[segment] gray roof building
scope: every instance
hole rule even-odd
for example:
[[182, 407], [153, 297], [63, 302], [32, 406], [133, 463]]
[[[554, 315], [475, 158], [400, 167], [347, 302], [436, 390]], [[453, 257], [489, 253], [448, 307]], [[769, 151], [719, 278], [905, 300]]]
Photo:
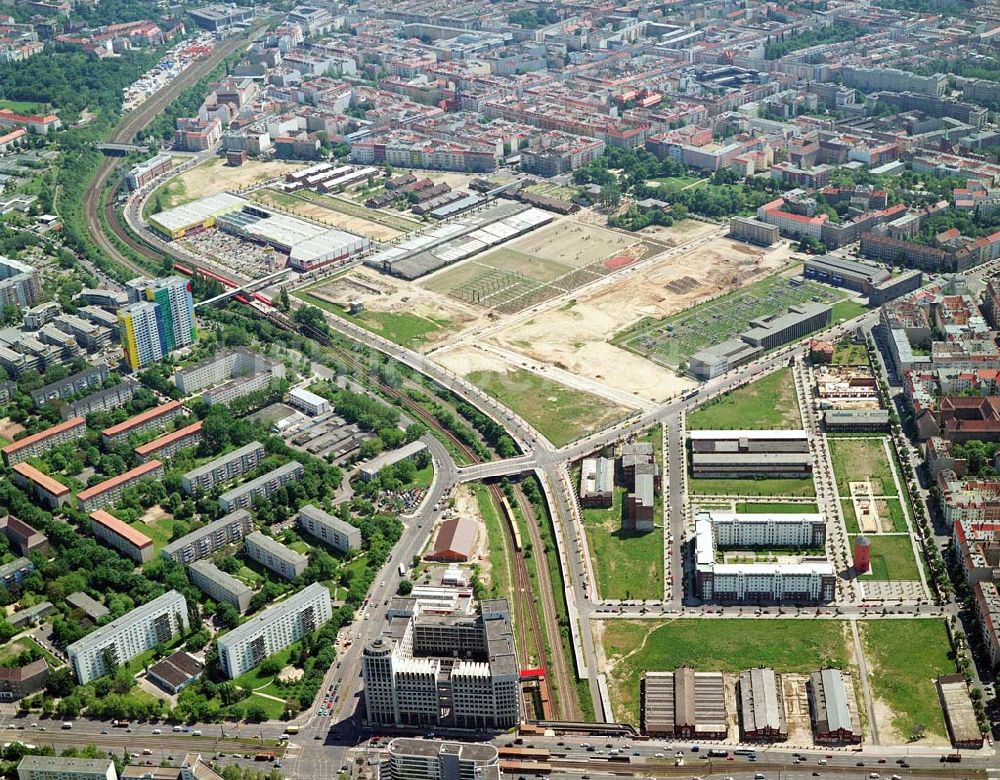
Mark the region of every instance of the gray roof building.
[[362, 541], [360, 529], [332, 515], [313, 505], [309, 504], [299, 508], [298, 521], [301, 527], [313, 536], [343, 552], [349, 552], [360, 548]]
[[728, 731], [724, 676], [721, 672], [697, 672], [689, 667], [681, 667], [671, 672], [645, 672], [641, 684], [641, 706], [642, 730], [646, 735], [688, 739], [696, 738], [724, 739]]
[[188, 571], [189, 577], [192, 583], [212, 599], [218, 602], [231, 604], [242, 614], [248, 610], [253, 594], [252, 590], [244, 583], [215, 566], [211, 561], [197, 560], [190, 564]]
[[305, 468], [297, 461], [291, 461], [267, 473], [234, 488], [222, 494], [219, 498], [219, 503], [222, 510], [226, 512], [230, 512], [236, 509], [249, 507], [257, 497], [267, 497], [284, 485], [302, 476]]
[[109, 613], [109, 609], [82, 591], [78, 591], [66, 597], [65, 601], [72, 606], [81, 609], [89, 618], [95, 622]]
[[283, 577], [290, 580], [302, 575], [308, 564], [308, 558], [256, 530], [245, 538], [245, 552], [250, 558]]
[[201, 528], [187, 534], [163, 547], [161, 554], [164, 558], [182, 563], [188, 563], [208, 556], [221, 547], [240, 540], [253, 530], [252, 516], [246, 509], [239, 509], [207, 524]]
[[18, 780], [117, 780], [117, 774], [114, 763], [110, 758], [90, 759], [33, 755], [25, 755], [17, 766]]
[[740, 672], [738, 685], [740, 714], [742, 731], [745, 739], [785, 740], [788, 736], [788, 729], [784, 707], [780, 676], [769, 668], [755, 668]]
[[366, 481], [372, 479], [384, 468], [413, 456], [426, 449], [426, 444], [418, 440], [391, 451], [380, 454], [361, 467], [359, 473], [362, 479]]
[[815, 737], [818, 742], [841, 743], [860, 742], [862, 737], [856, 699], [850, 677], [837, 669], [824, 669], [811, 673], [808, 683], [808, 694]]

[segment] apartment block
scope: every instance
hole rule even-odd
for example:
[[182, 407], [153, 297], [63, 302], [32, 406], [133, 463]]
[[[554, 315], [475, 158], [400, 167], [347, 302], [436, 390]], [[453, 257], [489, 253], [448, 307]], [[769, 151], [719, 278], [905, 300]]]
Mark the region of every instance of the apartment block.
[[171, 155], [162, 153], [132, 167], [124, 176], [124, 180], [128, 189], [132, 191], [140, 189], [163, 174], [169, 172], [173, 166], [173, 159]]
[[246, 536], [244, 550], [248, 557], [284, 578], [290, 580], [295, 579], [303, 574], [308, 564], [307, 557], [291, 549], [258, 531], [254, 531]]
[[36, 269], [25, 263], [0, 255], [0, 305], [9, 305], [21, 309], [32, 307], [41, 299], [41, 286]]
[[90, 759], [34, 755], [24, 755], [17, 766], [17, 780], [117, 780], [117, 773], [114, 762], [110, 758]]
[[298, 515], [298, 522], [301, 527], [310, 534], [342, 552], [349, 552], [360, 549], [362, 541], [360, 529], [310, 504], [300, 508]]
[[86, 433], [86, 422], [84, 417], [76, 417], [39, 432], [20, 439], [0, 449], [5, 466], [10, 467], [27, 459], [43, 455], [55, 446], [83, 438]]
[[135, 447], [133, 451], [139, 461], [143, 463], [154, 458], [162, 460], [168, 459], [181, 450], [197, 446], [202, 440], [201, 430], [204, 423], [200, 420], [194, 423], [164, 434], [150, 441]]
[[100, 627], [68, 647], [67, 655], [79, 682], [84, 684], [111, 671], [108, 661], [118, 666], [126, 663], [138, 654], [169, 641], [172, 637], [188, 629], [188, 605], [182, 594], [172, 590], [104, 626]]
[[192, 583], [213, 600], [219, 603], [228, 603], [235, 607], [241, 615], [248, 610], [253, 594], [252, 590], [244, 583], [215, 566], [212, 562], [203, 560], [195, 560], [188, 568], [188, 576]]
[[187, 534], [163, 547], [160, 553], [164, 558], [185, 564], [207, 557], [220, 548], [239, 541], [254, 530], [252, 515], [244, 509], [239, 509], [207, 524], [201, 528]]
[[12, 548], [20, 555], [27, 555], [34, 552], [38, 552], [44, 555], [49, 552], [49, 544], [46, 536], [42, 533], [13, 515], [9, 515], [0, 519], [0, 528], [8, 540]]
[[12, 467], [14, 483], [19, 487], [34, 493], [37, 499], [51, 510], [57, 509], [71, 499], [72, 493], [70, 489], [54, 478], [45, 474], [27, 462], [19, 462]]
[[37, 408], [48, 402], [65, 399], [86, 390], [99, 388], [109, 376], [109, 370], [106, 363], [101, 362], [96, 365], [83, 370], [61, 380], [47, 384], [36, 390], [31, 391], [32, 402]]
[[704, 515], [713, 525], [717, 548], [742, 548], [751, 547], [803, 549], [820, 549], [825, 547], [826, 535], [826, 525], [822, 514], [760, 514], [711, 511]]
[[193, 365], [176, 371], [173, 376], [173, 382], [184, 395], [190, 395], [204, 389], [230, 380], [255, 374], [267, 373], [274, 377], [284, 377], [284, 365], [248, 348], [222, 350], [214, 355]]
[[90, 414], [120, 408], [132, 399], [139, 383], [130, 377], [126, 377], [120, 382], [60, 406], [60, 415], [65, 419], [81, 416], [85, 417]]
[[90, 528], [95, 537], [101, 540], [111, 547], [140, 564], [147, 562], [153, 559], [155, 552], [152, 540], [148, 537], [117, 518], [102, 510], [96, 510], [90, 514]]
[[254, 441], [186, 473], [181, 478], [182, 488], [186, 494], [191, 495], [211, 490], [254, 470], [265, 457], [266, 451], [262, 443]]
[[220, 664], [226, 675], [232, 680], [245, 672], [258, 666], [262, 661], [324, 625], [332, 616], [332, 604], [328, 588], [321, 583], [313, 583], [295, 594], [261, 612], [217, 640]]
[[133, 435], [140, 435], [148, 431], [156, 431], [163, 430], [174, 419], [186, 413], [179, 401], [172, 400], [161, 405], [151, 408], [120, 423], [102, 430], [101, 435], [104, 446], [110, 446]]
[[267, 498], [274, 492], [284, 485], [301, 477], [304, 472], [302, 464], [296, 461], [291, 461], [263, 475], [223, 493], [219, 498], [220, 508], [225, 512], [230, 512], [240, 508], [246, 508], [252, 505], [255, 499], [259, 497]]
[[157, 479], [163, 476], [164, 470], [162, 462], [158, 460], [151, 460], [121, 474], [85, 489], [77, 494], [77, 501], [79, 506], [86, 511], [90, 511], [117, 503], [120, 499], [123, 492], [145, 478]]
[[762, 246], [770, 246], [780, 240], [780, 230], [778, 226], [750, 218], [734, 217], [730, 219], [729, 237]]

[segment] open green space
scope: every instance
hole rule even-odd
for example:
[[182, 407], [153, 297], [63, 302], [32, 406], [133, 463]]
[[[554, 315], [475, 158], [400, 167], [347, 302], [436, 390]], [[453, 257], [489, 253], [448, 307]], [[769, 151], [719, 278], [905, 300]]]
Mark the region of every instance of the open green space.
[[47, 112], [47, 108], [46, 104], [32, 101], [22, 101], [16, 100], [0, 99], [0, 109], [7, 109], [17, 113], [33, 115]]
[[187, 529], [187, 524], [183, 522], [174, 520], [171, 516], [164, 516], [149, 522], [139, 520], [130, 524], [132, 528], [144, 534], [153, 541], [155, 551], [159, 553], [160, 549], [171, 541], [175, 524]]
[[[623, 503], [628, 490], [619, 486], [613, 491], [613, 504], [611, 508], [584, 508], [582, 512], [591, 560], [596, 575], [599, 595], [606, 599], [659, 599], [663, 597], [663, 547], [662, 524], [647, 533], [622, 529], [622, 520], [625, 510]], [[656, 496], [658, 503], [662, 497]]]
[[[417, 348], [426, 341], [429, 334], [450, 327], [451, 323], [448, 319], [434, 319], [405, 312], [399, 313], [374, 311], [366, 309], [351, 315], [340, 306], [310, 293], [308, 289], [295, 292], [294, 296], [308, 303], [384, 337], [392, 342], [411, 349]], [[328, 284], [328, 279], [320, 284]]]
[[848, 534], [857, 534], [861, 533], [852, 501], [841, 499], [841, 505], [846, 528]]
[[806, 673], [825, 666], [847, 668], [849, 656], [845, 624], [835, 620], [781, 620], [779, 625], [772, 621], [679, 619], [670, 621], [646, 620], [603, 620], [603, 645], [609, 668], [608, 677], [616, 719], [639, 723], [639, 690], [641, 675], [646, 671], [668, 671], [688, 664], [698, 670], [733, 672], [757, 666], [771, 667], [780, 672]]
[[185, 183], [179, 175], [162, 185], [147, 199], [143, 207], [143, 217], [147, 218], [151, 215], [195, 200], [195, 198], [187, 196]]
[[[944, 621], [931, 619], [860, 621], [859, 626], [868, 664], [871, 670], [873, 694], [887, 704], [894, 713], [892, 725], [901, 740], [908, 740], [914, 733], [915, 727], [923, 726], [927, 733], [944, 737], [947, 732], [934, 681], [938, 676], [956, 672], [955, 663], [950, 657], [951, 647]], [[880, 735], [885, 742], [895, 741]]]
[[[867, 536], [871, 543], [871, 574], [864, 576], [881, 581], [916, 581], [920, 579], [918, 565], [914, 557], [911, 540], [908, 535], [873, 534]], [[853, 549], [854, 537], [850, 537], [850, 543]]]
[[[277, 673], [262, 673], [262, 664], [254, 668], [235, 678], [232, 682], [237, 686], [254, 690], [261, 689], [273, 682]], [[269, 657], [274, 660], [276, 666], [279, 671], [289, 664], [293, 651], [298, 649], [294, 644]]]
[[605, 428], [629, 415], [629, 410], [590, 393], [571, 388], [523, 369], [507, 372], [488, 370], [471, 372], [465, 377], [509, 407], [525, 419], [556, 446], [563, 446], [577, 439]]
[[831, 314], [831, 323], [836, 324], [842, 320], [849, 320], [859, 316], [867, 311], [867, 307], [860, 303], [850, 300], [842, 300], [833, 304]]
[[665, 194], [674, 193], [708, 181], [695, 176], [682, 176], [664, 177], [647, 180], [647, 185], [655, 186], [659, 191]]
[[882, 438], [863, 439], [859, 438], [833, 438], [828, 441], [834, 473], [841, 496], [850, 497], [849, 482], [871, 481], [876, 495], [897, 496], [897, 491]]
[[429, 488], [432, 482], [434, 474], [433, 461], [423, 468], [416, 471], [414, 478], [410, 486], [416, 488], [425, 490]]
[[687, 426], [689, 430], [742, 429], [800, 429], [802, 425], [791, 369], [786, 367], [744, 386], [709, 401], [687, 415]]
[[510, 555], [508, 553], [499, 508], [493, 499], [490, 491], [485, 485], [477, 484], [472, 486], [476, 494], [479, 511], [487, 530], [489, 553], [489, 570], [490, 596], [495, 597], [509, 597], [511, 593]]
[[817, 504], [809, 502], [796, 503], [756, 502], [745, 502], [736, 504], [736, 511], [743, 513], [774, 514], [815, 514], [819, 512]]
[[[789, 306], [814, 301], [835, 305], [846, 297], [845, 291], [810, 281], [798, 282], [780, 274], [775, 274], [753, 284], [662, 319], [645, 318], [615, 335], [611, 342], [671, 368], [684, 368], [691, 355], [701, 349], [730, 339], [748, 329], [750, 320], [785, 312]], [[836, 305], [832, 313], [833, 318], [856, 316], [860, 304]]]
[[[269, 720], [277, 720], [281, 718], [285, 711], [285, 700], [277, 701], [275, 699], [264, 696], [253, 694], [246, 700], [248, 704], [260, 705], [266, 713]], [[274, 695], [280, 695], [280, 693], [273, 693], [270, 689], [265, 692]]]
[[862, 344], [855, 344], [848, 340], [834, 344], [834, 349], [832, 361], [832, 365], [868, 365], [868, 356], [866, 347]]
[[774, 496], [807, 497], [816, 495], [814, 481], [810, 478], [775, 478], [753, 479], [729, 479], [689, 478], [688, 483], [688, 492], [693, 495], [759, 496]]

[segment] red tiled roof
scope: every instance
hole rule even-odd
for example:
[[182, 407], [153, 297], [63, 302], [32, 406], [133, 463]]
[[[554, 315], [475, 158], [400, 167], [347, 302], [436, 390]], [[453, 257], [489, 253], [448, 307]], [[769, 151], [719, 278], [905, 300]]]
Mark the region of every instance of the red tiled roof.
[[157, 468], [162, 466], [162, 462], [154, 459], [119, 475], [108, 479], [79, 492], [76, 497], [83, 502], [110, 489], [120, 484], [130, 480], [139, 478]]
[[172, 399], [171, 401], [143, 412], [128, 419], [123, 422], [105, 429], [101, 432], [103, 436], [112, 437], [128, 431], [133, 428], [146, 422], [168, 413], [180, 407], [180, 402]]
[[154, 544], [151, 539], [137, 530], [105, 511], [100, 509], [91, 513], [90, 517], [93, 522], [98, 523], [122, 538], [140, 548]]
[[174, 431], [162, 435], [144, 444], [138, 446], [133, 449], [136, 455], [143, 456], [155, 451], [177, 440], [184, 438], [200, 431], [204, 422], [199, 421]]
[[8, 454], [14, 453], [24, 447], [80, 425], [85, 425], [85, 417], [76, 417], [29, 436], [16, 441], [2, 448], [2, 452]]
[[25, 462], [16, 464], [12, 467], [14, 471], [29, 480], [35, 483], [51, 494], [58, 497], [66, 494], [70, 492], [70, 488], [64, 485], [56, 479], [45, 474], [33, 466]]

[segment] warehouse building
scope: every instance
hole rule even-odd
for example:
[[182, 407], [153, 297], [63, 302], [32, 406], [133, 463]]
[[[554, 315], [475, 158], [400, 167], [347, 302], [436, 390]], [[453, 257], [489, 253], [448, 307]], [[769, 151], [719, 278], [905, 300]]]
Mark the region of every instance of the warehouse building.
[[722, 672], [696, 672], [692, 667], [681, 667], [671, 672], [647, 671], [642, 678], [640, 686], [641, 731], [647, 736], [678, 739], [726, 739], [728, 728], [724, 678]]
[[222, 494], [219, 498], [220, 508], [225, 512], [231, 512], [237, 509], [250, 507], [257, 497], [267, 498], [282, 486], [300, 478], [304, 472], [302, 464], [296, 461], [291, 461], [267, 473], [234, 488]]
[[776, 741], [788, 739], [788, 729], [784, 706], [781, 679], [771, 668], [755, 668], [739, 672], [738, 697], [742, 734], [744, 739], [749, 741], [756, 740]]
[[645, 531], [652, 530], [654, 526], [655, 478], [653, 474], [643, 473], [635, 475], [633, 490], [626, 495], [626, 512], [623, 524], [624, 530]]
[[861, 743], [862, 735], [857, 703], [851, 677], [840, 670], [832, 668], [811, 672], [807, 684], [807, 690], [814, 735], [817, 742], [833, 744]]
[[808, 302], [791, 306], [786, 313], [757, 318], [750, 321], [750, 329], [741, 335], [742, 340], [753, 346], [759, 347], [765, 350], [770, 350], [795, 340], [830, 324], [832, 308], [828, 305], [814, 302]]
[[852, 409], [830, 409], [824, 410], [823, 418], [824, 428], [827, 432], [883, 432], [889, 430], [889, 412], [885, 409], [868, 409], [864, 408]]
[[182, 475], [181, 480], [182, 489], [188, 495], [195, 495], [201, 492], [207, 492], [254, 470], [266, 456], [266, 450], [260, 442], [253, 441], [229, 453], [223, 455]]
[[201, 527], [164, 546], [160, 552], [164, 558], [184, 564], [207, 557], [224, 546], [241, 540], [253, 530], [252, 516], [248, 511], [241, 509], [228, 514]]
[[51, 510], [57, 509], [71, 499], [72, 495], [70, 488], [26, 462], [20, 462], [13, 466], [13, 482], [23, 489], [34, 493], [38, 500]]
[[244, 614], [248, 610], [253, 594], [252, 590], [244, 583], [215, 566], [212, 562], [203, 560], [194, 560], [188, 568], [188, 574], [192, 583], [210, 598], [219, 603], [228, 603], [235, 607], [240, 614]]
[[755, 219], [742, 217], [733, 217], [730, 221], [730, 228], [728, 236], [733, 239], [755, 244], [761, 246], [768, 247], [780, 240], [780, 230], [778, 226], [769, 224]]
[[229, 679], [234, 679], [245, 672], [258, 666], [262, 661], [324, 625], [332, 616], [332, 604], [328, 588], [321, 583], [313, 583], [293, 595], [261, 612], [217, 640], [220, 666]]
[[827, 254], [809, 257], [804, 261], [803, 276], [834, 286], [840, 287], [860, 293], [865, 293], [869, 285], [882, 283], [891, 278], [891, 274], [885, 267], [870, 263], [862, 262]]
[[188, 630], [188, 606], [184, 596], [172, 590], [145, 604], [136, 608], [123, 616], [97, 629], [71, 645], [67, 649], [67, 655], [81, 685], [112, 671], [107, 662], [120, 666], [141, 653], [167, 642], [177, 634]]
[[701, 380], [711, 379], [739, 366], [749, 362], [758, 356], [763, 351], [760, 347], [751, 345], [739, 338], [734, 338], [699, 350], [691, 355], [688, 362], [688, 372], [694, 377]]
[[171, 401], [147, 410], [120, 423], [102, 430], [101, 435], [104, 446], [108, 446], [131, 435], [139, 435], [151, 430], [164, 430], [170, 421], [186, 413], [179, 401], [171, 400]]
[[99, 539], [138, 563], [146, 563], [154, 557], [154, 546], [152, 540], [148, 537], [117, 518], [100, 509], [90, 513], [90, 525], [92, 533]]
[[370, 243], [369, 239], [339, 230], [330, 228], [289, 215], [275, 213], [256, 205], [245, 203], [241, 209], [232, 211], [218, 217], [217, 226], [219, 230], [274, 249], [288, 255], [288, 266], [299, 271], [309, 271], [358, 254], [365, 251]]
[[983, 747], [983, 737], [965, 678], [960, 674], [950, 674], [939, 677], [936, 681], [936, 687], [945, 717], [952, 746], [956, 748], [979, 749]]
[[612, 506], [614, 486], [614, 464], [611, 459], [603, 457], [596, 458], [585, 458], [581, 464], [580, 491], [580, 502], [582, 507], [601, 507], [606, 508]]
[[114, 762], [110, 758], [90, 759], [35, 755], [24, 755], [17, 766], [18, 780], [117, 780], [117, 774]]
[[196, 446], [201, 442], [202, 437], [201, 433], [203, 422], [200, 420], [194, 423], [164, 434], [146, 443], [136, 446], [133, 450], [139, 462], [144, 463], [154, 458], [162, 460], [169, 459], [179, 451]]
[[347, 553], [360, 549], [362, 541], [360, 529], [336, 517], [332, 516], [314, 505], [309, 504], [300, 508], [298, 515], [298, 523], [305, 531], [341, 552]]
[[[178, 651], [152, 665], [148, 670], [148, 678], [165, 691], [175, 695], [188, 685], [200, 678], [205, 666], [195, 657], [184, 651]], [[215, 780], [211, 777], [207, 777], [203, 780]]]
[[153, 459], [130, 470], [81, 491], [77, 495], [77, 502], [81, 509], [89, 511], [117, 503], [125, 491], [143, 479], [157, 479], [163, 476], [164, 471], [163, 464], [158, 460]]
[[195, 233], [215, 226], [217, 218], [230, 212], [237, 211], [247, 203], [245, 199], [223, 192], [203, 198], [151, 215], [149, 221], [151, 227], [169, 240], [179, 239], [189, 233]]
[[694, 430], [689, 432], [691, 447], [691, 471], [694, 478], [703, 478], [807, 477], [811, 474], [812, 466], [808, 434], [803, 430]]
[[368, 481], [375, 477], [382, 469], [414, 456], [426, 449], [426, 444], [418, 440], [405, 445], [396, 449], [379, 455], [362, 465], [358, 472], [362, 480]]
[[10, 467], [27, 459], [43, 455], [55, 446], [82, 438], [86, 435], [86, 421], [84, 417], [76, 417], [6, 445], [0, 451], [5, 465]]
[[248, 557], [286, 579], [291, 580], [302, 575], [308, 564], [307, 557], [291, 549], [258, 531], [256, 531], [246, 536], [244, 549]]
[[428, 560], [442, 562], [468, 562], [473, 555], [478, 528], [477, 522], [469, 517], [456, 517], [444, 521], [439, 528], [432, 551], [424, 557]]

